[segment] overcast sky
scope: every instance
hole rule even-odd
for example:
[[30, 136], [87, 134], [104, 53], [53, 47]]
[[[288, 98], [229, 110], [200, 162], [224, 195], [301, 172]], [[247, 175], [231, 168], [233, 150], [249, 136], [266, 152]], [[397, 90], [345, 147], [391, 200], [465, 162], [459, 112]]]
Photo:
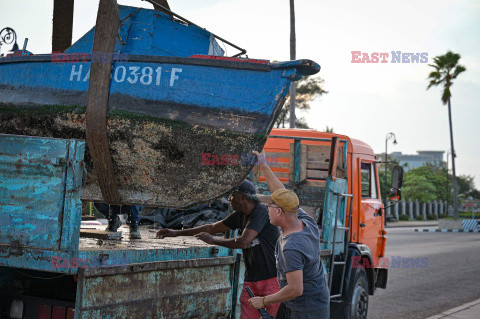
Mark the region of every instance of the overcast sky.
[[[426, 91], [429, 68], [426, 63], [391, 63], [391, 51], [401, 51], [405, 53], [428, 53], [428, 64], [436, 56], [451, 50], [462, 55], [461, 62], [468, 70], [459, 76], [452, 89], [453, 127], [458, 173], [475, 175], [477, 188], [480, 188], [480, 1], [454, 1], [450, 0], [422, 1], [343, 1], [296, 0], [297, 57], [315, 60], [322, 68], [319, 74], [325, 81], [325, 88], [329, 93], [312, 104], [312, 109], [307, 118], [312, 129], [324, 130], [327, 125], [336, 132], [360, 139], [371, 145], [377, 154], [385, 151], [385, 137], [388, 132], [395, 132], [398, 142], [395, 146], [389, 141], [388, 151], [400, 151], [405, 154], [415, 154], [417, 150], [446, 150], [450, 148], [447, 107], [440, 102], [441, 91], [438, 87]], [[289, 0], [169, 0], [170, 7], [175, 12], [246, 49], [249, 57], [273, 60], [289, 60]], [[10, 26], [16, 30], [21, 45], [25, 36], [29, 38], [28, 49], [35, 53], [48, 53], [51, 49], [51, 25], [53, 1], [49, 0], [0, 1], [0, 27]], [[76, 0], [74, 19], [74, 42], [94, 25], [99, 0]], [[351, 51], [374, 52], [389, 52], [388, 63], [351, 63], [352, 57]], [[151, 8], [151, 4], [138, 0], [118, 0], [120, 4]], [[233, 54], [235, 50], [229, 49], [227, 54]]]

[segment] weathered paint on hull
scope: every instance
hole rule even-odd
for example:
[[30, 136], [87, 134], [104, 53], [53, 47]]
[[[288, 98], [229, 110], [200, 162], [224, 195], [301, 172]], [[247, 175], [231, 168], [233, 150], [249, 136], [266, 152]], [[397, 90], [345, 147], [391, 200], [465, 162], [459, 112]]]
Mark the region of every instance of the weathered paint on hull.
[[[184, 208], [213, 200], [226, 194], [246, 177], [253, 164], [241, 159], [253, 151], [261, 149], [283, 103], [291, 81], [297, 79], [304, 73], [318, 72], [318, 65], [310, 61], [299, 61], [272, 65], [191, 58], [151, 57], [132, 56], [132, 61], [115, 63], [112, 69], [111, 95], [108, 114], [108, 134], [115, 175], [119, 182], [119, 191], [123, 204]], [[0, 61], [0, 104], [0, 133], [52, 137], [85, 139], [84, 106], [86, 102], [90, 63], [50, 63], [47, 56], [32, 56]], [[88, 149], [85, 157], [87, 173], [86, 182], [82, 191], [82, 199], [97, 201], [103, 200]], [[205, 165], [202, 154], [213, 154], [212, 165]]]
[[[242, 154], [250, 154], [252, 150], [261, 148], [266, 138], [262, 135], [257, 135], [228, 132], [220, 132], [213, 129], [195, 127], [177, 122], [161, 122], [146, 118], [122, 115], [110, 115], [107, 128], [116, 179], [120, 180], [119, 191], [125, 203], [139, 203], [155, 206], [186, 207], [201, 202], [214, 200], [217, 196], [229, 191], [233, 184], [245, 178], [252, 165], [248, 162], [242, 162]], [[0, 132], [10, 134], [85, 139], [85, 117], [83, 111], [59, 112], [59, 108], [55, 108], [50, 112], [37, 112], [33, 110], [19, 112], [10, 108], [0, 107]], [[90, 155], [87, 148], [85, 160], [86, 175], [81, 195], [86, 200], [103, 201]], [[206, 153], [217, 155], [220, 161], [222, 155], [230, 156], [228, 165], [219, 161], [210, 160], [206, 162], [201, 155]]]

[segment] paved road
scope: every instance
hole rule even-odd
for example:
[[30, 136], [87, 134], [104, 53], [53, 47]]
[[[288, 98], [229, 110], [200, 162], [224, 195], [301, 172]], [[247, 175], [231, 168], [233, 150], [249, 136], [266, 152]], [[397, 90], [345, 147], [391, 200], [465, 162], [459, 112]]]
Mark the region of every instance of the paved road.
[[[387, 255], [390, 261], [389, 277], [386, 291], [378, 288], [375, 295], [370, 298], [368, 317], [372, 319], [396, 318], [426, 318], [480, 298], [480, 233], [456, 233], [414, 232], [412, 228], [388, 228]], [[417, 268], [404, 268], [392, 264], [392, 259], [393, 258], [420, 258]]]

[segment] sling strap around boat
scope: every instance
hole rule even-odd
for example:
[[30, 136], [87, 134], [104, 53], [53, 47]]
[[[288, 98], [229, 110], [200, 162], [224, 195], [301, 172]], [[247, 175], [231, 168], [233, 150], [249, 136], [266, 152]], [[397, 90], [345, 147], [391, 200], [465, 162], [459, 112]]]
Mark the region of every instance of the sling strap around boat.
[[[112, 159], [109, 149], [107, 133], [107, 111], [109, 98], [110, 82], [112, 62], [111, 58], [100, 61], [92, 61], [88, 92], [86, 115], [86, 129], [87, 141], [103, 198], [108, 204], [116, 204], [122, 202], [118, 190], [118, 183], [114, 174]], [[93, 52], [101, 53], [112, 58], [116, 41], [119, 24], [119, 12], [116, 0], [100, 0], [93, 45]]]

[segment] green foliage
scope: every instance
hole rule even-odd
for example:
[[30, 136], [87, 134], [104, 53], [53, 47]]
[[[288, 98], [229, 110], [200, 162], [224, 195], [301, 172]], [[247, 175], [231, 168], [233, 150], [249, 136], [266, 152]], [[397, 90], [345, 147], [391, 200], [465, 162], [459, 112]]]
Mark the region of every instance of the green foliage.
[[[324, 94], [329, 93], [323, 89], [324, 80], [319, 77], [303, 77], [300, 81], [296, 82], [296, 101], [295, 106], [296, 110], [308, 112], [310, 109], [310, 103], [316, 98]], [[276, 121], [276, 127], [280, 127], [284, 128], [289, 122], [290, 98], [287, 94], [287, 98], [283, 107]], [[296, 127], [301, 128], [309, 128], [307, 123], [305, 119], [298, 116], [297, 111], [296, 113], [297, 118], [296, 121]]]
[[325, 132], [330, 133], [334, 133], [334, 131], [333, 127], [329, 127], [328, 124], [325, 129]]
[[467, 198], [471, 197], [476, 199], [480, 199], [480, 191], [479, 191], [475, 188], [474, 177], [470, 175], [459, 175], [461, 176], [457, 176], [457, 180], [458, 190], [459, 197]]
[[[447, 201], [447, 196], [450, 203], [452, 199], [452, 176], [448, 174], [445, 168], [440, 169], [432, 165], [429, 165], [410, 170], [404, 174], [404, 178], [402, 190], [402, 199], [424, 202], [436, 200], [441, 201]], [[474, 177], [470, 175], [461, 175], [457, 177], [459, 197], [463, 198], [467, 198], [471, 197], [476, 199], [480, 199], [480, 191], [475, 188]], [[382, 168], [379, 172], [382, 198], [385, 198], [385, 173]], [[389, 192], [391, 185], [391, 166], [388, 167], [387, 182]]]
[[427, 220], [436, 220], [438, 219], [436, 215], [434, 214], [427, 214]]
[[[410, 170], [404, 174], [404, 177], [402, 189], [402, 198], [406, 200], [417, 200], [421, 202], [426, 202], [435, 200], [444, 201], [447, 199], [447, 174], [446, 169], [440, 169], [431, 165], [427, 165], [414, 169]], [[383, 170], [379, 171], [380, 178], [380, 182], [382, 189], [382, 198], [385, 198], [384, 183], [385, 183], [384, 178], [385, 174]], [[388, 191], [391, 186], [391, 168], [389, 167], [387, 178]], [[450, 188], [451, 190], [451, 182], [449, 182]]]
[[470, 192], [470, 196], [475, 199], [480, 199], [480, 191], [476, 189], [475, 189]]
[[403, 183], [403, 188], [402, 193], [404, 197], [413, 200], [418, 200], [422, 202], [432, 201], [436, 199], [435, 188], [434, 184], [424, 175], [418, 175], [412, 174], [408, 176], [404, 184]]
[[447, 196], [447, 173], [445, 169], [439, 169], [429, 165], [430, 166], [424, 166], [408, 171], [404, 176], [405, 180], [403, 189], [403, 193], [406, 199], [418, 200], [422, 202], [437, 200], [445, 201]]
[[[390, 192], [391, 184], [391, 169], [389, 166], [387, 176], [387, 183], [388, 191], [387, 188], [385, 186], [385, 171], [384, 169], [380, 169], [378, 173], [379, 173], [380, 184], [381, 190], [381, 198], [384, 199], [385, 199], [387, 194], [385, 194]], [[402, 199], [404, 199], [404, 197], [402, 194]], [[402, 193], [403, 195], [403, 191], [402, 189]]]
[[404, 214], [402, 214], [399, 216], [399, 220], [402, 221], [407, 221], [409, 220], [409, 216]]
[[420, 220], [418, 221], [424, 220], [422, 215], [421, 214], [416, 216], [416, 220]]
[[445, 213], [441, 213], [440, 216], [441, 219], [447, 218], [447, 214]]

